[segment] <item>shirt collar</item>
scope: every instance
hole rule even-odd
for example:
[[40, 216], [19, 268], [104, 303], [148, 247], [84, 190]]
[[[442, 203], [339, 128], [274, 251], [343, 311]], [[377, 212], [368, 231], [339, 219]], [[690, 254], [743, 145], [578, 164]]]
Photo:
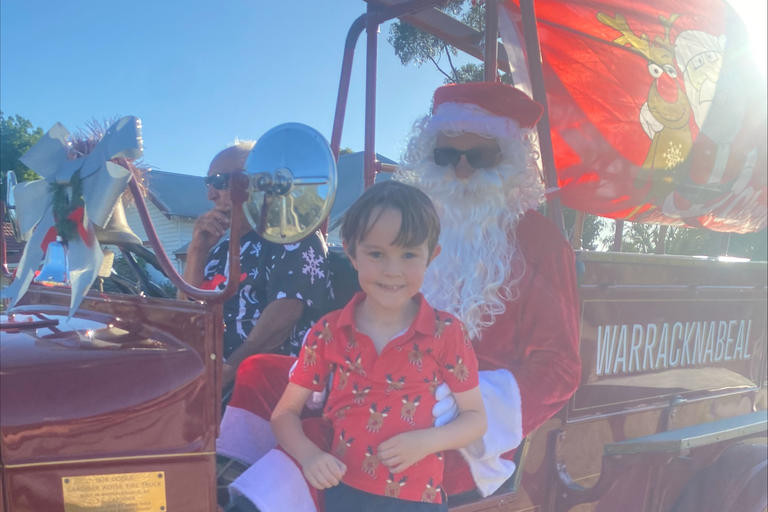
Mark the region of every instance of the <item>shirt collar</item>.
[[[436, 318], [436, 312], [429, 304], [422, 294], [418, 293], [415, 297], [419, 302], [419, 309], [411, 325], [408, 330], [412, 329], [426, 335], [430, 336], [434, 334]], [[357, 306], [367, 295], [363, 292], [359, 290], [341, 311], [337, 321], [337, 327], [349, 327], [354, 328], [354, 313]]]

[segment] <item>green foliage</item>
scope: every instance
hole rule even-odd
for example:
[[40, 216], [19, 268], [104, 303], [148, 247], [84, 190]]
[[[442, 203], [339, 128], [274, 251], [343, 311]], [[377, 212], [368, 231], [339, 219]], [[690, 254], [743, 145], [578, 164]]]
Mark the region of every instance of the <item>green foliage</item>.
[[[605, 247], [610, 245], [610, 239], [612, 231], [607, 220], [590, 214], [586, 214], [582, 228], [581, 247], [585, 250], [589, 250], [594, 251], [601, 250]], [[563, 208], [563, 215], [564, 223], [568, 236], [572, 241], [577, 216], [577, 212], [569, 208]]]
[[353, 150], [349, 147], [343, 147], [345, 148], [341, 148], [339, 152], [339, 155], [351, 154], [355, 152], [354, 150]]
[[[458, 52], [455, 47], [448, 45], [438, 38], [399, 20], [391, 24], [388, 40], [403, 65], [413, 63], [419, 66], [429, 61], [445, 76], [445, 83], [458, 83], [483, 80], [483, 66], [475, 64], [467, 64], [456, 68], [452, 61], [452, 56], [456, 56]], [[469, 0], [451, 0], [441, 10], [453, 16], [459, 17], [462, 22], [473, 28], [482, 32], [484, 28], [485, 11], [484, 6], [479, 3], [473, 6]], [[441, 64], [441, 58], [444, 54], [447, 60], [447, 66]]]
[[19, 115], [11, 116], [5, 116], [0, 110], [0, 170], [4, 175], [6, 171], [15, 170], [18, 180], [23, 181], [40, 178], [37, 174], [18, 160], [21, 156], [42, 137], [44, 131], [39, 127], [33, 127], [32, 123]]
[[664, 252], [668, 254], [709, 256], [714, 257], [724, 255], [747, 258], [756, 261], [765, 261], [768, 257], [768, 242], [765, 229], [757, 233], [743, 234], [734, 234], [716, 232], [703, 229], [669, 226], [665, 228], [661, 226], [636, 223], [626, 223], [623, 234], [622, 247], [624, 251], [648, 253], [662, 252], [659, 243], [659, 234], [663, 237]]
[[79, 208], [84, 207], [84, 201], [82, 193], [82, 181], [80, 177], [80, 171], [76, 171], [73, 175], [69, 184], [65, 184], [53, 183], [49, 185], [53, 200], [52, 204], [55, 223], [57, 231], [64, 241], [72, 240], [74, 237], [79, 236], [77, 229], [77, 223], [69, 218], [70, 214]]

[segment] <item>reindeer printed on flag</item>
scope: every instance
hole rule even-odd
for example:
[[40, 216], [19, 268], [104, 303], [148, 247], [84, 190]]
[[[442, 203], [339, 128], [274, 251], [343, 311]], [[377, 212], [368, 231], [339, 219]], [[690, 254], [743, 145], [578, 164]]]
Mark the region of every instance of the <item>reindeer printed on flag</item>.
[[[617, 0], [608, 4], [591, 0], [558, 1], [538, 0], [536, 6], [551, 134], [560, 196], [566, 206], [605, 217], [745, 233], [763, 229], [768, 218], [766, 179], [766, 79], [757, 71], [744, 26], [733, 9], [724, 0], [656, 1]], [[520, 13], [516, 0], [503, 4], [508, 13]]]

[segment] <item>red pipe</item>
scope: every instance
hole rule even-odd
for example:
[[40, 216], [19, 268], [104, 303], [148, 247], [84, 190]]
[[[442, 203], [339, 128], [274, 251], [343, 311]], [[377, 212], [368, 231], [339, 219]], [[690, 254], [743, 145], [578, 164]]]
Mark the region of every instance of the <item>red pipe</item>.
[[366, 64], [365, 130], [364, 159], [364, 184], [365, 190], [373, 185], [376, 176], [375, 161], [375, 129], [376, 95], [377, 55], [378, 20], [372, 14], [373, 7], [369, 2], [368, 7], [368, 15], [366, 21], [367, 41]]
[[[558, 182], [554, 160], [549, 118], [548, 105], [543, 77], [542, 58], [539, 43], [535, 12], [533, 0], [520, 0], [520, 7], [522, 16], [523, 28], [534, 100], [543, 105], [543, 114], [537, 126], [538, 130], [539, 140], [545, 183], [548, 190], [553, 190], [558, 186]], [[565, 230], [561, 203], [557, 195], [549, 194], [547, 198], [547, 215], [565, 235]]]
[[[331, 149], [337, 161], [340, 148], [340, 144], [348, 95], [355, 45], [364, 27], [369, 29], [367, 47], [368, 53], [366, 79], [366, 126], [364, 163], [366, 188], [368, 183], [372, 184], [375, 176], [375, 153], [374, 146], [375, 132], [373, 125], [374, 118], [369, 120], [368, 112], [370, 103], [375, 108], [376, 43], [375, 38], [378, 27], [381, 23], [400, 16], [442, 4], [442, 0], [414, 0], [391, 6], [376, 5], [374, 0], [369, 0], [367, 13], [361, 16], [354, 21], [348, 32], [345, 47], [331, 139]], [[369, 94], [368, 84], [373, 82], [373, 91]], [[369, 57], [373, 51], [373, 58]]]
[[495, 82], [497, 79], [498, 55], [498, 6], [496, 0], [486, 0], [485, 6], [486, 10], [485, 52], [484, 59], [484, 80], [487, 82]]

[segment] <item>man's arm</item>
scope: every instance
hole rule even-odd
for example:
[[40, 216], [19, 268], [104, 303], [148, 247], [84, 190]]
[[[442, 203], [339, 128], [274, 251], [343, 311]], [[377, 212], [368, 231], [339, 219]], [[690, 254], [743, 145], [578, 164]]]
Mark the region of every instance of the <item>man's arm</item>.
[[[225, 233], [229, 225], [229, 215], [221, 210], [213, 209], [203, 214], [195, 221], [192, 238], [187, 251], [187, 259], [183, 275], [184, 281], [198, 288], [204, 279], [204, 271], [210, 250]], [[180, 299], [186, 299], [186, 295], [179, 291], [176, 296]]]
[[273, 301], [263, 310], [259, 318], [246, 339], [228, 358], [224, 367], [223, 384], [225, 388], [234, 381], [236, 370], [242, 361], [253, 354], [269, 352], [276, 348], [288, 338], [292, 330], [301, 317], [304, 309], [303, 301], [285, 298]]

